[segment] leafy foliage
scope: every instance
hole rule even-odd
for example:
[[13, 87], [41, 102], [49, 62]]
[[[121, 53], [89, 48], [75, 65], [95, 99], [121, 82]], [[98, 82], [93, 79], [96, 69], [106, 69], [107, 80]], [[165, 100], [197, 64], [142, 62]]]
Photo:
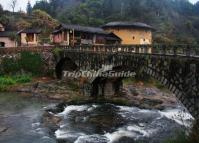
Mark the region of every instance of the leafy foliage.
[[32, 14], [32, 7], [30, 3], [30, 2], [29, 0], [27, 4], [27, 8], [26, 11], [27, 9], [27, 14], [30, 15]]
[[50, 34], [53, 30], [58, 24], [57, 20], [53, 19], [49, 14], [44, 11], [40, 10], [33, 10], [29, 2], [27, 5], [27, 14], [22, 12], [10, 13], [12, 12], [6, 11], [2, 11], [1, 13], [1, 7], [0, 10], [0, 23], [2, 23], [5, 27], [7, 31], [19, 31], [23, 29], [30, 28], [37, 28], [42, 29], [41, 37], [40, 38], [43, 43], [40, 44], [42, 44], [47, 42], [51, 43], [49, 39], [44, 41], [41, 39], [46, 39], [47, 36], [48, 38]]
[[43, 66], [42, 59], [40, 54], [34, 54], [30, 52], [25, 52], [21, 53], [21, 58], [4, 58], [1, 62], [0, 67], [1, 65], [0, 75], [12, 75], [23, 74], [25, 71], [25, 73], [29, 73], [33, 75], [41, 75], [43, 72]]
[[196, 5], [191, 4], [188, 0], [165, 0], [161, 1], [155, 0], [51, 0], [48, 2], [45, 0], [43, 0], [35, 4], [34, 9], [40, 9], [45, 11], [55, 18], [64, 23], [80, 24], [85, 25], [95, 26], [99, 26], [108, 22], [113, 21], [138, 21], [147, 23], [152, 25], [156, 29], [155, 36], [155, 40], [159, 41], [164, 42], [177, 42], [190, 43], [199, 41], [199, 26], [199, 1]]
[[54, 56], [59, 56], [60, 52], [62, 52], [64, 50], [60, 48], [54, 48], [52, 52], [53, 52]]
[[35, 75], [38, 75], [42, 73], [42, 59], [40, 54], [34, 54], [30, 52], [23, 52], [22, 54], [21, 52], [21, 57], [19, 61], [18, 61], [22, 69], [27, 72], [31, 73]]
[[1, 4], [0, 5], [0, 14], [4, 13], [3, 12], [3, 8]]
[[19, 72], [20, 72], [21, 67], [20, 66], [19, 62], [17, 62], [17, 60], [13, 58], [4, 58], [1, 63], [1, 74], [15, 74]]

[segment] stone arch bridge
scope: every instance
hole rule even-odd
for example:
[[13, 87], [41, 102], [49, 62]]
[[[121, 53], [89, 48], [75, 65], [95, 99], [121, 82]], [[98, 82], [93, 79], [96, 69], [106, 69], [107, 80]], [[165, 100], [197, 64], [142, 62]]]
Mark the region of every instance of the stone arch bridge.
[[[127, 69], [132, 71], [145, 73], [156, 79], [166, 86], [169, 90], [175, 94], [177, 98], [181, 101], [193, 116], [198, 120], [199, 118], [199, 46], [183, 45], [130, 45], [118, 46], [94, 46], [58, 47], [61, 49], [55, 55], [55, 59], [54, 59], [56, 75], [61, 78], [64, 70], [74, 71], [83, 70], [97, 70], [101, 69], [103, 65], [111, 65], [114, 67], [119, 67], [122, 69]], [[43, 52], [43, 51], [52, 53], [53, 46], [49, 48], [43, 48], [43, 50], [37, 48], [30, 51], [35, 52]], [[5, 49], [0, 51], [0, 55], [5, 54]], [[152, 53], [147, 53], [152, 47]]]

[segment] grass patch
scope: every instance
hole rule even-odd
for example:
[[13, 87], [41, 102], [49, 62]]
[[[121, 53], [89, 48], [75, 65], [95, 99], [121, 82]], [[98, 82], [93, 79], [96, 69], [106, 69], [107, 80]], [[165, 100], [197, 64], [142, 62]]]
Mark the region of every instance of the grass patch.
[[32, 77], [28, 75], [19, 75], [17, 76], [0, 76], [0, 91], [7, 91], [10, 87], [18, 84], [22, 84], [27, 83], [32, 81]]

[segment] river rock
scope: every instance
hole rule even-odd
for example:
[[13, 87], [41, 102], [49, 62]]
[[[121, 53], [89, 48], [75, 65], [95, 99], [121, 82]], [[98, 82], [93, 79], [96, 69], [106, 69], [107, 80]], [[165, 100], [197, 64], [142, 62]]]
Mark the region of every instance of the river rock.
[[141, 102], [144, 104], [146, 104], [153, 107], [163, 103], [164, 102], [158, 99], [153, 99], [143, 98]]
[[17, 92], [30, 93], [33, 91], [29, 88], [19, 88], [21, 89], [17, 89]]
[[153, 96], [157, 95], [158, 92], [156, 90], [152, 88], [146, 88], [144, 91], [145, 95], [148, 96]]
[[113, 143], [135, 143], [134, 139], [133, 139], [129, 137], [124, 137], [126, 136], [122, 137], [118, 140]]
[[55, 131], [59, 126], [59, 123], [63, 120], [59, 117], [54, 115], [54, 114], [47, 112], [45, 112], [43, 116], [42, 123], [43, 121], [44, 126], [48, 127], [51, 131]]
[[139, 94], [136, 89], [136, 88], [133, 87], [129, 89], [129, 92], [134, 96], [138, 96]]
[[0, 127], [0, 134], [5, 132], [9, 129], [5, 127]]
[[89, 136], [82, 136], [78, 138], [75, 142], [76, 143], [107, 143], [109, 141], [106, 137], [97, 135], [91, 135]]
[[54, 106], [54, 105], [49, 106], [44, 109], [48, 112], [55, 113], [59, 113], [63, 111], [66, 106], [67, 105], [63, 102], [61, 103], [60, 103]]

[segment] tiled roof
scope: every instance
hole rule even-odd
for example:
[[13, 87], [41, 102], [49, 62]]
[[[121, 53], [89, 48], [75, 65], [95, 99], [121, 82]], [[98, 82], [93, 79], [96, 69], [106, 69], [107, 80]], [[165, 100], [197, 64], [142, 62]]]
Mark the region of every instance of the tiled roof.
[[92, 27], [83, 26], [77, 25], [71, 25], [61, 24], [57, 29], [53, 31], [53, 34], [59, 33], [60, 31], [65, 30], [73, 30], [81, 32], [96, 34], [100, 34], [105, 36], [106, 39], [113, 40], [117, 40], [121, 41], [121, 39], [117, 36], [114, 34], [113, 33], [104, 31], [102, 28]]
[[153, 27], [147, 24], [139, 22], [109, 22], [111, 23], [107, 23], [107, 24], [102, 26], [102, 28], [113, 27], [127, 27], [142, 28], [149, 29], [153, 29]]
[[18, 34], [23, 33], [30, 33], [28, 34], [34, 33], [38, 34], [41, 33], [41, 29], [24, 29], [20, 31], [19, 30]]
[[[109, 34], [109, 33], [105, 31], [101, 28], [94, 27], [90, 27], [77, 25], [71, 25], [61, 24], [62, 25], [59, 25], [63, 27], [63, 29], [70, 30], [76, 30], [74, 31], [84, 32], [98, 34]], [[60, 32], [58, 31], [62, 29], [60, 29], [56, 30], [52, 33]]]

